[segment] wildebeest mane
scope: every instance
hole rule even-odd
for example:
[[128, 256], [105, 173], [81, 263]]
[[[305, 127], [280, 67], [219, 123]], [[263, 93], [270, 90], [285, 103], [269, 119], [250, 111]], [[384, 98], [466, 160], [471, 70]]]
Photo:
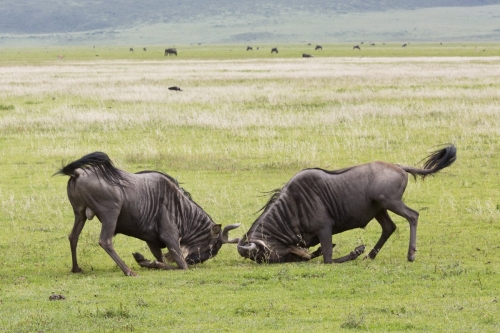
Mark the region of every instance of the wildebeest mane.
[[278, 199], [281, 193], [282, 188], [281, 187], [270, 191], [265, 192], [264, 191], [262, 196], [269, 196], [268, 202], [256, 212], [256, 214], [262, 211], [264, 211], [264, 212]]
[[179, 182], [176, 179], [169, 175], [165, 173], [159, 171], [151, 170], [146, 170], [142, 171], [136, 172], [136, 174], [156, 173], [160, 174], [164, 176], [174, 183], [181, 191], [183, 194], [187, 196], [190, 200], [194, 202], [191, 195], [188, 191], [181, 187]]
[[342, 174], [352, 169], [354, 167], [349, 167], [347, 168], [335, 170], [328, 170], [320, 168], [311, 168], [305, 169], [302, 171], [309, 170], [317, 170], [325, 172], [325, 173], [333, 175]]
[[124, 183], [127, 183], [128, 181], [119, 170], [115, 167], [107, 154], [98, 151], [86, 155], [79, 159], [68, 164], [55, 173], [54, 175], [58, 174], [71, 176], [70, 182], [76, 178], [75, 170], [80, 169], [87, 170], [91, 169], [95, 172], [97, 176], [102, 177], [108, 184], [120, 187], [121, 188], [125, 186]]

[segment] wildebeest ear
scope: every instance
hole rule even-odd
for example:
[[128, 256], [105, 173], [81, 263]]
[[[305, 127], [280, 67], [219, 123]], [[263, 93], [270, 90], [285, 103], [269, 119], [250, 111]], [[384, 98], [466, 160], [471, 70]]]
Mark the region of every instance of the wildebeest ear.
[[222, 225], [221, 224], [217, 224], [213, 226], [211, 231], [213, 238], [215, 238], [219, 237], [220, 233], [222, 229]]

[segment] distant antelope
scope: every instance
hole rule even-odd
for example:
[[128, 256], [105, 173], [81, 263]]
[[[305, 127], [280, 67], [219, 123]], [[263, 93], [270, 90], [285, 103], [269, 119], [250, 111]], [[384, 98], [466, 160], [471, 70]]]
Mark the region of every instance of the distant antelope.
[[353, 45], [353, 50], [356, 49], [360, 50], [360, 49], [359, 45], [355, 45], [354, 47]]
[[278, 49], [275, 47], [276, 48], [272, 48], [271, 53], [278, 53]]
[[143, 51], [147, 51], [146, 46], [145, 48], [144, 46]]
[[165, 49], [165, 51], [164, 56], [168, 56], [172, 54], [175, 54], [177, 57], [177, 52], [176, 48], [169, 48]]
[[305, 53], [301, 56], [304, 58], [311, 58], [314, 57], [310, 54], [307, 54]]
[[406, 43], [402, 45], [402, 47], [406, 47], [408, 45]]
[[322, 50], [322, 46], [321, 45], [317, 45], [315, 48], [315, 50]]
[[133, 48], [130, 48], [129, 51], [132, 52], [134, 51]]
[[252, 50], [254, 49], [250, 46], [247, 46], [246, 52], [247, 51]]
[[57, 55], [57, 59], [62, 60], [64, 57], [64, 55]]

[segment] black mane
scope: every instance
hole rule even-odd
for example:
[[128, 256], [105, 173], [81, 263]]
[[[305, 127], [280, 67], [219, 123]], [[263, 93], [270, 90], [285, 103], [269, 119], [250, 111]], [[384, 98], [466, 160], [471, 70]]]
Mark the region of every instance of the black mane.
[[263, 196], [269, 195], [269, 198], [267, 203], [256, 212], [257, 213], [262, 212], [260, 211], [264, 212], [278, 199], [281, 193], [282, 189], [283, 188], [277, 188], [275, 189], [267, 192], [263, 192]]
[[176, 179], [169, 175], [165, 173], [159, 171], [151, 170], [146, 170], [142, 171], [136, 172], [136, 174], [156, 173], [160, 174], [164, 176], [174, 183], [181, 191], [185, 195], [192, 201], [194, 202], [191, 195], [188, 191], [181, 187], [179, 182]]

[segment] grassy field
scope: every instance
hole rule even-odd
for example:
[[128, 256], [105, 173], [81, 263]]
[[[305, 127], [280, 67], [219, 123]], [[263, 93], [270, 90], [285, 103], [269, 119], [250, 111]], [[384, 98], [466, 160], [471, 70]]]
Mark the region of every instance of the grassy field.
[[[396, 45], [370, 49], [368, 45], [354, 56], [350, 45], [326, 45], [311, 59], [301, 59], [304, 46], [282, 45], [278, 58], [269, 54], [270, 45], [252, 53], [244, 51], [246, 46], [178, 46], [179, 56], [166, 58], [159, 47], [129, 52], [128, 48], [4, 49], [0, 56], [0, 245], [0, 332], [187, 332], [240, 332], [255, 331], [318, 332], [500, 332], [500, 266], [498, 237], [500, 233], [500, 120], [499, 113], [500, 68], [500, 45], [452, 45], [412, 45], [406, 48]], [[52, 176], [63, 164], [96, 150], [107, 152], [117, 167], [132, 172], [154, 168], [176, 177], [215, 221], [224, 225], [241, 221], [242, 227], [232, 232], [230, 237], [241, 237], [257, 217], [255, 213], [267, 200], [262, 193], [280, 186], [301, 169], [309, 167], [332, 169], [378, 160], [416, 166], [436, 145], [450, 142], [458, 148], [458, 161], [434, 177], [410, 182], [404, 198], [406, 204], [420, 212], [416, 262], [406, 262], [409, 229], [407, 221], [393, 214], [398, 229], [373, 262], [360, 259], [340, 265], [323, 265], [320, 259], [298, 264], [258, 265], [239, 256], [234, 245], [225, 245], [217, 257], [186, 271], [155, 271], [138, 268], [130, 253], [138, 251], [152, 258], [144, 242], [120, 235], [115, 237], [115, 249], [139, 277], [127, 278], [98, 244], [100, 224], [97, 220], [88, 221], [79, 241], [80, 274], [70, 274], [71, 261], [68, 237], [74, 217], [66, 195], [67, 177]], [[364, 230], [353, 230], [333, 237], [335, 256], [345, 255], [360, 243], [372, 248], [380, 236], [380, 226], [374, 221]], [[65, 295], [66, 300], [48, 301], [52, 293]], [[173, 84], [182, 87], [182, 93], [167, 90]]]
[[[0, 50], [0, 58], [3, 64], [35, 64], [51, 62], [119, 60], [127, 60], [142, 61], [149, 60], [170, 62], [188, 60], [248, 60], [284, 58], [291, 59], [301, 58], [304, 52], [320, 58], [343, 57], [406, 57], [485, 57], [500, 56], [500, 44], [483, 42], [445, 43], [412, 43], [403, 48], [401, 43], [376, 43], [372, 47], [369, 42], [362, 43], [358, 42], [354, 44], [321, 44], [323, 50], [315, 50], [316, 44], [309, 45], [305, 44], [231, 44], [215, 45], [211, 44], [193, 45], [168, 45], [164, 46], [152, 45], [96, 46], [65, 47], [23, 48], [7, 47]], [[178, 56], [164, 56], [164, 49], [174, 47], [178, 49]], [[278, 47], [279, 54], [271, 54], [271, 48]], [[253, 47], [253, 51], [246, 51], [248, 45]], [[360, 50], [353, 50], [354, 45], [360, 46]], [[61, 61], [58, 56], [65, 56]]]

